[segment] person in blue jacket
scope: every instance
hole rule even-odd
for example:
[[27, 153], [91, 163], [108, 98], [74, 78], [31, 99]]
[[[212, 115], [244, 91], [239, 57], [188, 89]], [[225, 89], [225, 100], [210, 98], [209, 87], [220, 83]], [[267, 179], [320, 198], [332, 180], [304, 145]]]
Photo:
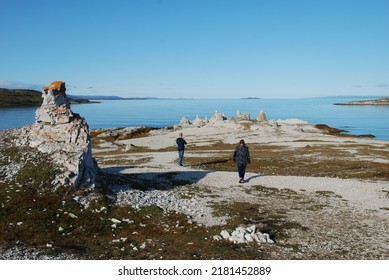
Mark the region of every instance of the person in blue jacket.
[[244, 179], [246, 167], [249, 162], [250, 164], [250, 157], [249, 150], [245, 143], [246, 142], [242, 139], [241, 139], [233, 154], [233, 160], [236, 164], [238, 169], [239, 179], [240, 177], [239, 183], [244, 183]]
[[187, 143], [184, 139], [183, 137], [183, 133], [179, 133], [179, 137], [176, 140], [177, 147], [178, 151], [179, 159], [179, 166], [183, 166], [183, 159], [184, 155], [185, 145], [187, 145]]

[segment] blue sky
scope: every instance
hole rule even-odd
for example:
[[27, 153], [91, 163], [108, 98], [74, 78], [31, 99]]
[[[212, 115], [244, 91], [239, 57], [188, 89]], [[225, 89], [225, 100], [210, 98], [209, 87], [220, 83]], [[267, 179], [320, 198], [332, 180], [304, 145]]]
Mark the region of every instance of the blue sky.
[[39, 88], [55, 80], [62, 80], [66, 82], [69, 94], [90, 95], [117, 95], [126, 97], [219, 98], [258, 97], [265, 98], [288, 98], [342, 95], [374, 95], [389, 96], [389, 0], [324, 0], [320, 1], [296, 0], [111, 0], [107, 1], [0, 0], [0, 87], [17, 88]]

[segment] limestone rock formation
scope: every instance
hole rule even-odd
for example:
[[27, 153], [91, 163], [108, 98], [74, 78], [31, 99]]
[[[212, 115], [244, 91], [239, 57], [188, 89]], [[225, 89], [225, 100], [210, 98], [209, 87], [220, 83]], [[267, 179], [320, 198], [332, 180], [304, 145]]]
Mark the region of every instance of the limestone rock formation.
[[214, 115], [209, 119], [209, 123], [212, 124], [219, 121], [223, 121], [227, 119], [224, 114], [223, 112], [223, 114], [218, 112], [217, 110]]
[[262, 111], [260, 111], [259, 116], [258, 114], [257, 121], [260, 123], [268, 123], [267, 117], [266, 116], [264, 112]]
[[190, 122], [188, 118], [184, 117], [183, 116], [179, 124], [180, 127], [186, 127], [190, 126], [191, 123]]
[[59, 81], [55, 81], [49, 86], [42, 88], [42, 94], [43, 102], [40, 108], [36, 112], [36, 121], [39, 123], [60, 124], [69, 123], [71, 118], [74, 116], [70, 108], [69, 102], [66, 95], [66, 90], [65, 83]]
[[243, 116], [239, 110], [237, 112], [237, 119], [238, 121], [245, 120], [250, 120], [250, 113], [248, 112], [246, 112]]
[[237, 112], [237, 117], [238, 121], [239, 119], [243, 119], [243, 115], [241, 113], [239, 109]]
[[202, 126], [204, 125], [204, 121], [200, 119], [200, 118], [197, 114], [196, 117], [192, 122], [192, 124], [198, 126]]
[[91, 138], [88, 125], [85, 119], [72, 112], [66, 94], [66, 90], [65, 83], [61, 81], [55, 81], [47, 87], [43, 87], [42, 92], [43, 102], [41, 106], [36, 112], [36, 123], [30, 126], [28, 132], [28, 142], [29, 146], [36, 148], [41, 152], [50, 156], [54, 164], [58, 166], [61, 170], [61, 174], [57, 178], [56, 184], [60, 184], [67, 185], [71, 187], [94, 187], [96, 183], [96, 178], [98, 171], [97, 162], [92, 158], [91, 142]]

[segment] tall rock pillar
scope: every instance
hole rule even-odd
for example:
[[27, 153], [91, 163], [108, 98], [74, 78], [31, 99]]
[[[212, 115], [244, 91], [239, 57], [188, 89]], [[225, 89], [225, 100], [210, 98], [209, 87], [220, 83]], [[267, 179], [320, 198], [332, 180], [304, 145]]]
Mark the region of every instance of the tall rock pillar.
[[42, 88], [43, 104], [36, 110], [36, 122], [31, 127], [29, 135], [29, 145], [36, 148], [41, 152], [49, 155], [52, 159], [54, 164], [58, 165], [61, 172], [56, 178], [55, 184], [61, 184], [76, 188], [81, 187], [91, 188], [95, 186], [98, 169], [97, 164], [92, 156], [91, 143], [91, 138], [88, 125], [85, 119], [72, 112], [66, 93], [65, 83], [61, 81], [55, 81], [48, 86]]

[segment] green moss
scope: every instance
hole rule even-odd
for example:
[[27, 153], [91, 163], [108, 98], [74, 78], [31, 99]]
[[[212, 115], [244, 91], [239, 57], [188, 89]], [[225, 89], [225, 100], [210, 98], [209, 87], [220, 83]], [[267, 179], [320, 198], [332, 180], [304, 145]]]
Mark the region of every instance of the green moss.
[[44, 185], [49, 186], [51, 185], [51, 181], [54, 179], [55, 175], [53, 166], [42, 163], [30, 163], [32, 164], [27, 164], [22, 167], [18, 172], [16, 176], [16, 181], [22, 184], [30, 184], [36, 186], [40, 186]]

